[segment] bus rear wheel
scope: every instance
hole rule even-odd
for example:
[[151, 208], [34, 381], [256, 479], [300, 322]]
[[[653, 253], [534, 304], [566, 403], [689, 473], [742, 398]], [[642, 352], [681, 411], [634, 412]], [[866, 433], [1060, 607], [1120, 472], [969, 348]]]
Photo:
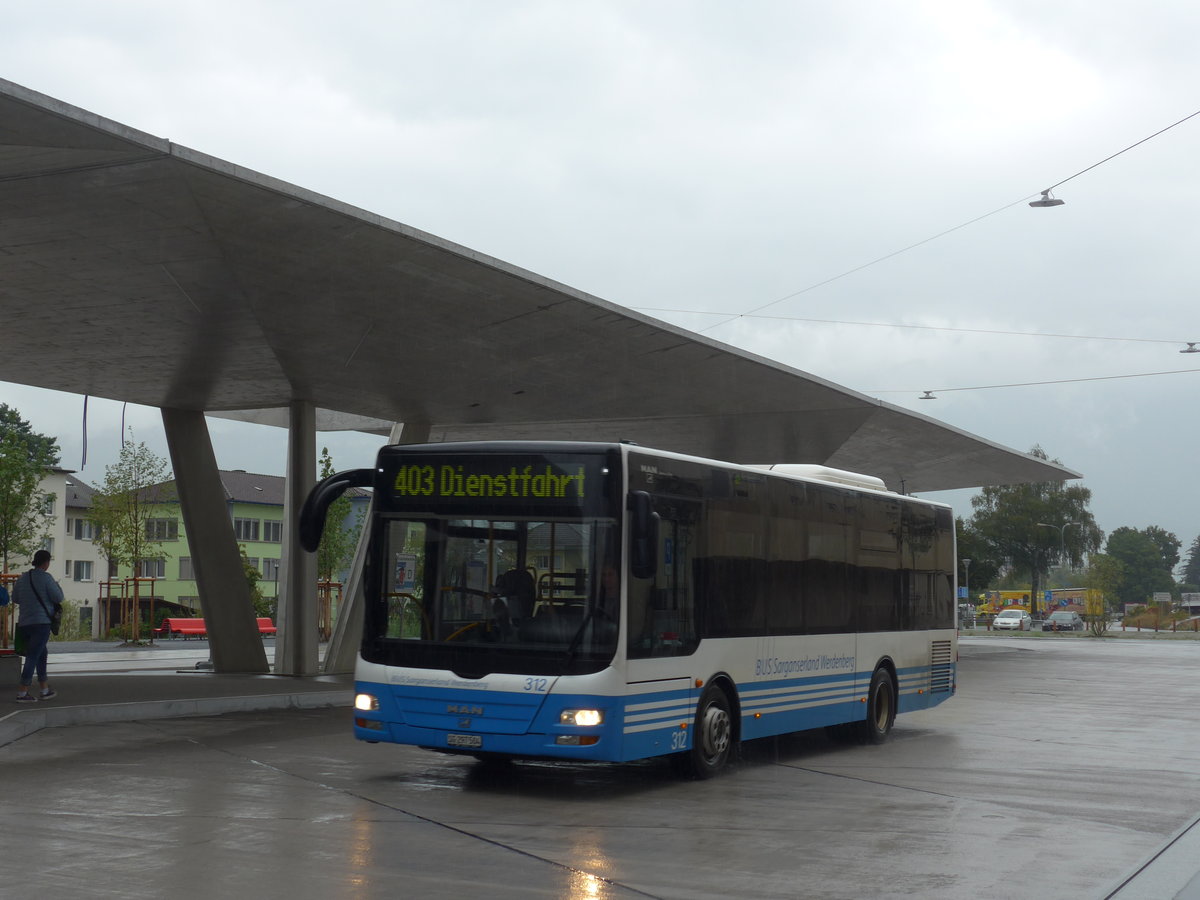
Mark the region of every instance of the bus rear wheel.
[[896, 696], [895, 687], [890, 674], [886, 668], [880, 667], [873, 674], [867, 696], [867, 710], [865, 719], [858, 723], [858, 739], [865, 744], [881, 744], [886, 741], [894, 724], [896, 713]]
[[711, 683], [703, 691], [698, 706], [692, 734], [692, 747], [688, 750], [671, 756], [672, 766], [680, 776], [695, 779], [708, 779], [719, 773], [730, 761], [734, 748], [734, 729], [729, 700], [725, 692]]

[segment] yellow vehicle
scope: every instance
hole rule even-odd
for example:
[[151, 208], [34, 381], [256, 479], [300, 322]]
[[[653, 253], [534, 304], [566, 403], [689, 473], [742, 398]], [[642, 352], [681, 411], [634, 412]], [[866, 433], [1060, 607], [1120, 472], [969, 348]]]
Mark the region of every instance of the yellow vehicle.
[[981, 595], [985, 602], [978, 607], [978, 614], [983, 615], [994, 615], [1004, 609], [1020, 609], [1026, 612], [1031, 612], [1029, 599], [1030, 591], [988, 591]]

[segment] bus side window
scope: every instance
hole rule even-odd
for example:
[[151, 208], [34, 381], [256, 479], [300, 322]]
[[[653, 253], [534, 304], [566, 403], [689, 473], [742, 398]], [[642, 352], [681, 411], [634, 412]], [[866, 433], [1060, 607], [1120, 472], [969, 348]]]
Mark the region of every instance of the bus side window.
[[660, 508], [659, 541], [656, 573], [649, 579], [630, 579], [628, 600], [630, 613], [628, 654], [630, 658], [639, 658], [682, 655], [693, 652], [696, 644], [695, 584], [694, 560], [696, 544], [695, 524], [699, 510], [698, 504], [681, 503], [668, 508]]

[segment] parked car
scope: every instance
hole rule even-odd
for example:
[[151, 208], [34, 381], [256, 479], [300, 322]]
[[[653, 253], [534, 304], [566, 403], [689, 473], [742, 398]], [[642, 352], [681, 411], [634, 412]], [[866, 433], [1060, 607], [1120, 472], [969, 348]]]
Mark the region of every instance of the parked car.
[[1084, 631], [1085, 624], [1081, 616], [1076, 611], [1055, 611], [1050, 614], [1043, 623], [1042, 631]]
[[991, 627], [996, 630], [1012, 630], [1027, 631], [1031, 629], [1033, 620], [1028, 612], [1018, 609], [1006, 609], [1000, 611], [996, 616]]

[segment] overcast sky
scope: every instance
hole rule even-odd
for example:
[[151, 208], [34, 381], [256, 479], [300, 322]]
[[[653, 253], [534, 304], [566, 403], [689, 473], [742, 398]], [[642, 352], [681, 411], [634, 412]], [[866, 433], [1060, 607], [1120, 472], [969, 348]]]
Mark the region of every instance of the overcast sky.
[[[578, 288], [1025, 451], [1036, 444], [1084, 476], [1100, 527], [1161, 525], [1189, 545], [1200, 530], [1197, 483], [1199, 356], [1178, 353], [1200, 337], [1196, 264], [1200, 233], [1200, 115], [1085, 171], [1200, 109], [1200, 3], [1033, 0], [918, 2], [703, 2], [586, 0], [379, 2], [102, 2], [7, 5], [0, 35], [0, 76], [108, 118], [402, 222]], [[119, 449], [121, 422], [165, 457], [158, 411], [92, 399], [84, 480], [99, 484]], [[0, 398], [59, 441], [65, 468], [82, 464], [83, 398], [0, 384]], [[286, 439], [281, 430], [210, 421], [220, 467], [282, 474]], [[369, 464], [379, 438], [321, 435], [340, 469]], [[1035, 210], [1026, 204], [1051, 185], [1066, 205]], [[969, 491], [938, 496], [969, 516]]]

